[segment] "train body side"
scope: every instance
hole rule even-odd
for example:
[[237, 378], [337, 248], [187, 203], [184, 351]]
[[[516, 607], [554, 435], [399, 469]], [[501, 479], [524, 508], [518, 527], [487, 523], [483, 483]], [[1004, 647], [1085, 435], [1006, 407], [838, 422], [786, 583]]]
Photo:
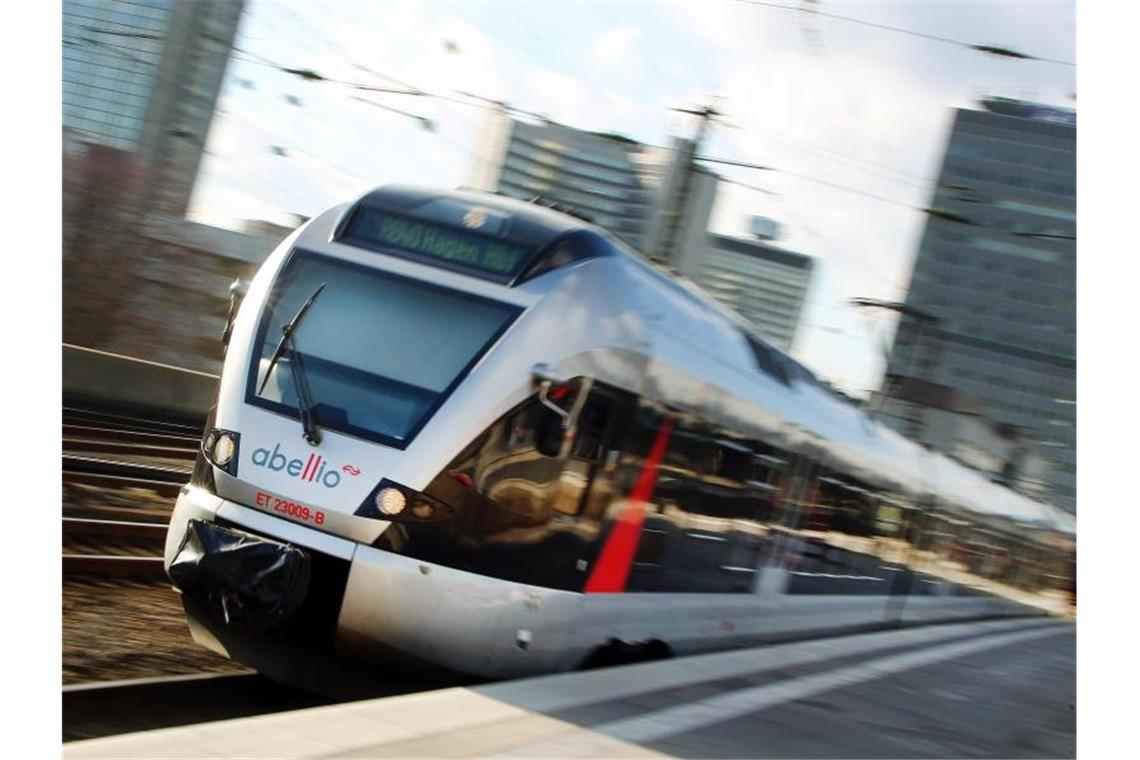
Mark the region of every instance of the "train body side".
[[[744, 335], [713, 308], [662, 284], [629, 258], [616, 256], [581, 261], [512, 287], [345, 245], [334, 239], [345, 210], [337, 207], [283, 241], [256, 276], [235, 321], [209, 428], [237, 434], [235, 463], [221, 468], [202, 458], [175, 508], [164, 556], [168, 570], [176, 577], [195, 535], [234, 551], [279, 546], [304, 554], [305, 583], [268, 612], [293, 619], [280, 626], [235, 626], [222, 596], [209, 590], [186, 594], [194, 635], [201, 644], [287, 679], [298, 655], [253, 643], [281, 628], [308, 650], [421, 664], [493, 679], [568, 669], [615, 641], [632, 647], [663, 643], [674, 653], [703, 651], [809, 634], [939, 619], [1025, 614], [1034, 608], [977, 588], [968, 573], [937, 572], [928, 566], [942, 548], [920, 545], [929, 528], [919, 503], [921, 464], [814, 386], [758, 369]], [[282, 278], [299, 255], [411, 282], [428, 281], [448, 296], [502, 304], [513, 315], [409, 440], [393, 446], [324, 428], [318, 447], [304, 441], [300, 419], [250, 402], [265, 368], [265, 320]], [[386, 482], [428, 508], [424, 519], [389, 517], [371, 507]], [[540, 399], [531, 371], [536, 364], [549, 365], [564, 379]], [[636, 522], [631, 546], [619, 526]], [[617, 576], [601, 578], [599, 568], [617, 564]], [[345, 323], [345, 331], [366, 330], [369, 325]]]

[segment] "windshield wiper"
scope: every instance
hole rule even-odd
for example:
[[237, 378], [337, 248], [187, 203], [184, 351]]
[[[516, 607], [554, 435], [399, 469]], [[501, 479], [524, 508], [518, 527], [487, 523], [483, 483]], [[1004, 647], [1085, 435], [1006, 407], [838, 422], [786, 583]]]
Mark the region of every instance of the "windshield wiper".
[[314, 446], [320, 443], [320, 433], [316, 426], [313, 416], [313, 403], [309, 386], [300, 355], [295, 343], [294, 334], [300, 323], [327, 283], [322, 283], [310, 296], [291, 319], [282, 328], [282, 336], [273, 353], [261, 385], [258, 391], [258, 396], [263, 392], [275, 366], [283, 354], [287, 345], [291, 355], [289, 363], [294, 387], [297, 393], [299, 411], [306, 441]]

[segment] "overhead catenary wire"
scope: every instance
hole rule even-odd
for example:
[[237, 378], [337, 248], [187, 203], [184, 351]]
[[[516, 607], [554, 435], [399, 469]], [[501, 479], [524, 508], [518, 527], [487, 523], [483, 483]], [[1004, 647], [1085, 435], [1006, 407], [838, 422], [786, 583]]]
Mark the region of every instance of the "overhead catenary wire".
[[[283, 148], [270, 142], [270, 146], [277, 149], [277, 154], [287, 158], [297, 157], [328, 172], [336, 174], [353, 182], [368, 183], [368, 180], [347, 169], [315, 156], [307, 151], [293, 146]], [[227, 113], [231, 118], [241, 123], [247, 128], [258, 131], [272, 139], [278, 137], [270, 126], [258, 122], [236, 113]], [[274, 183], [269, 181], [265, 176], [255, 171], [250, 171], [268, 186], [273, 187]], [[228, 157], [227, 161], [241, 164], [244, 170], [249, 171], [250, 164]], [[204, 150], [204, 154], [222, 159], [222, 155], [210, 150]]]
[[[329, 77], [312, 70], [289, 67], [255, 53], [235, 47], [235, 51], [258, 59], [261, 64], [313, 82], [330, 82], [344, 85], [357, 90], [428, 98], [491, 111], [501, 109], [540, 119], [548, 119], [546, 115], [510, 105], [504, 102], [465, 92], [457, 93], [469, 99], [483, 101], [478, 103], [430, 92], [358, 63], [351, 62], [352, 66], [366, 73], [399, 85], [401, 89], [378, 87], [357, 82]], [[747, 168], [772, 170], [837, 189], [855, 193], [896, 205], [912, 208], [918, 208], [907, 203], [819, 178], [787, 170], [705, 157], [699, 160], [731, 164]], [[426, 126], [431, 123], [430, 119], [366, 99], [354, 99], [418, 120]], [[324, 41], [326, 49], [339, 54], [347, 54], [342, 47], [333, 43], [322, 33], [317, 35]], [[812, 149], [842, 155], [828, 149], [812, 146]], [[846, 160], [867, 163], [861, 159], [843, 156]], [[300, 20], [293, 11], [288, 11], [295, 19]]]
[[[398, 85], [406, 90], [394, 90], [363, 85], [356, 85], [361, 89], [394, 94], [416, 95], [490, 111], [502, 109], [541, 119], [549, 119], [545, 114], [541, 114], [478, 95], [458, 93], [463, 96], [480, 100], [490, 105], [485, 105], [425, 91], [414, 85], [350, 60], [352, 66], [366, 73]], [[838, 160], [853, 164], [855, 168], [875, 173], [888, 172], [896, 175], [913, 177], [913, 180], [885, 177], [890, 181], [897, 182], [914, 187], [921, 187], [918, 182], [934, 182], [930, 178], [924, 177], [819, 146], [800, 143], [785, 136], [749, 129], [802, 148], [818, 152]], [[313, 28], [312, 33], [323, 42], [326, 49], [349, 58], [347, 51], [340, 45], [333, 41], [321, 30]], [[829, 185], [828, 181], [783, 170], [787, 174], [797, 176], [808, 181]], [[303, 23], [302, 19], [291, 9], [281, 8], [296, 20]], [[905, 204], [878, 196], [882, 200], [900, 205]], [[835, 183], [829, 184], [838, 189], [850, 189]], [[278, 65], [282, 70], [290, 70]]]
[[777, 132], [749, 127], [748, 132], [781, 142], [807, 152], [816, 153], [829, 160], [850, 163], [852, 168], [874, 173], [889, 181], [920, 187], [924, 187], [936, 181], [930, 177], [838, 151], [834, 149], [798, 140]]
[[406, 82], [352, 60], [352, 57], [342, 44], [328, 36], [319, 24], [301, 18], [293, 9], [286, 6], [273, 4], [272, 7], [283, 11], [296, 21], [304, 26], [310, 38], [315, 38], [328, 51], [343, 57], [352, 67], [372, 76], [385, 80], [406, 90], [404, 94], [415, 95], [424, 95], [429, 94]]
[[[231, 45], [235, 58], [272, 69], [285, 75], [299, 78], [308, 83], [324, 83], [341, 85], [357, 92], [389, 94], [407, 96], [423, 96], [427, 93], [362, 65], [357, 67], [371, 75], [389, 80], [399, 87], [380, 86], [350, 79], [328, 76], [314, 69], [287, 65], [242, 46]], [[289, 141], [288, 147], [270, 146], [285, 158], [300, 158], [342, 178], [346, 178], [355, 184], [368, 182], [355, 173], [321, 159], [308, 152], [298, 148]], [[351, 100], [417, 120], [426, 130], [435, 131], [435, 122], [430, 118], [355, 95], [346, 96]], [[260, 14], [259, 21], [268, 22], [280, 33], [284, 29], [291, 32], [293, 28], [281, 19]], [[319, 54], [318, 48], [306, 43], [296, 47], [307, 50], [312, 54]], [[318, 34], [325, 42], [323, 47], [331, 49], [324, 34]], [[290, 9], [284, 9], [295, 19], [300, 20]], [[304, 42], [311, 43], [313, 36], [307, 35]], [[343, 52], [338, 48], [333, 51], [342, 56]], [[295, 43], [298, 37], [290, 36]]]
[[749, 190], [772, 196], [782, 196], [779, 192], [747, 183], [731, 177], [723, 176], [718, 176], [719, 181], [739, 186]]
[[833, 188], [867, 197], [876, 200], [911, 209], [925, 212], [927, 209], [902, 201], [826, 180], [785, 169], [748, 162], [704, 156], [696, 156], [697, 160], [709, 163], [721, 164], [764, 171], [770, 171], [788, 175]]
[[996, 45], [972, 43], [947, 37], [889, 25], [820, 10], [816, 7], [790, 6], [764, 0], [731, 0], [739, 3], [824, 17], [864, 26], [957, 46], [974, 51], [1006, 58], [1034, 61], [1074, 67], [1075, 62], [1024, 53]]
[[[814, 239], [830, 254], [830, 259], [845, 269], [857, 269], [871, 279], [881, 284], [894, 294], [901, 285], [884, 277], [879, 271], [864, 263], [859, 256], [846, 256], [841, 254], [835, 244], [805, 220], [794, 209], [786, 196], [782, 193], [763, 188], [728, 177], [720, 176], [720, 180], [771, 196], [775, 196], [795, 226]], [[828, 309], [839, 309], [847, 307], [810, 298], [804, 298], [804, 305]], [[725, 163], [746, 168], [760, 167], [772, 171], [779, 171], [771, 167], [763, 166], [740, 160], [732, 160], [724, 159]], [[845, 332], [844, 337], [854, 340], [860, 340], [855, 336]]]
[[[505, 110], [540, 118], [548, 118], [543, 115], [510, 105], [504, 102], [465, 92], [458, 93], [463, 99], [426, 91], [414, 85], [350, 60], [353, 67], [367, 74], [398, 85], [400, 89], [373, 86], [362, 82], [332, 78], [311, 70], [286, 66], [256, 53], [235, 48], [242, 54], [256, 56], [262, 65], [270, 66], [284, 73], [299, 77], [311, 82], [332, 82], [355, 89], [395, 95], [406, 95], [443, 101], [490, 111]], [[904, 208], [930, 213], [930, 210], [917, 205], [826, 179], [776, 167], [709, 157], [698, 157], [699, 160], [752, 169], [774, 171], [828, 187]], [[431, 123], [428, 119], [376, 101], [356, 96], [349, 96], [354, 100], [398, 114], [417, 119], [426, 124]], [[721, 179], [749, 190], [769, 195], [781, 195], [774, 191], [732, 178]], [[328, 41], [328, 36], [321, 32], [315, 35], [323, 41], [325, 47], [340, 54], [347, 55], [341, 46]], [[831, 153], [844, 160], [868, 163], [862, 159], [848, 156], [817, 146], [805, 146], [809, 149]], [[296, 19], [298, 15], [286, 9]], [[821, 237], [816, 233], [809, 231], [814, 237]], [[447, 142], [457, 145], [452, 139]], [[898, 170], [886, 169], [901, 174]]]
[[[362, 91], [428, 98], [491, 111], [503, 109], [541, 118], [545, 116], [513, 107], [501, 102], [465, 93], [458, 93], [469, 98], [476, 98], [496, 105], [486, 105], [441, 94], [429, 92], [419, 87], [353, 60], [344, 47], [331, 40], [327, 35], [313, 27], [309, 29], [321, 41], [325, 50], [344, 57], [352, 67], [369, 75], [397, 85], [399, 89], [374, 85], [326, 76], [312, 69], [290, 67], [249, 50], [233, 47], [235, 53], [255, 58], [254, 62], [303, 79], [309, 82], [327, 82], [340, 84]], [[389, 110], [423, 121], [424, 117], [389, 107]], [[287, 8], [281, 8], [300, 23], [306, 23], [295, 12]], [[386, 107], [373, 101], [362, 101], [382, 108]], [[280, 19], [273, 19], [274, 25], [278, 24]]]
[[255, 64], [270, 67], [310, 82], [327, 82], [344, 85], [357, 90], [414, 96], [426, 96], [430, 94], [417, 90], [410, 90], [402, 87], [399, 89], [382, 87], [326, 76], [312, 69], [288, 67], [251, 51], [235, 47], [234, 50], [238, 57]]
[[[735, 160], [698, 156], [697, 160], [752, 169], [775, 172], [792, 176], [829, 187], [922, 213], [929, 216], [949, 222], [975, 227], [984, 226], [981, 222], [943, 208], [922, 206], [902, 201], [808, 175], [765, 165]], [[1009, 229], [1009, 234], [1024, 238], [1069, 241], [1076, 241], [1075, 235], [1070, 235], [1046, 232], [1028, 232]], [[768, 192], [760, 188], [752, 187], [752, 189]], [[770, 193], [782, 198], [781, 193]]]
[[[381, 87], [360, 82], [329, 77], [313, 70], [286, 66], [256, 53], [234, 46], [235, 53], [248, 60], [306, 80], [312, 82], [332, 82], [362, 91], [433, 98], [461, 105], [491, 110], [502, 108], [527, 115], [547, 118], [542, 115], [475, 95], [462, 94], [495, 105], [485, 105], [438, 94], [433, 94], [383, 73], [354, 62], [353, 66], [366, 73], [399, 85], [400, 89]], [[901, 206], [925, 210], [901, 201], [827, 180], [787, 170], [777, 170], [785, 174], [833, 188]], [[364, 99], [355, 99], [396, 113], [414, 118], [427, 126], [432, 121], [424, 117]], [[830, 153], [840, 160], [870, 164], [870, 162], [816, 146], [803, 146], [809, 149]], [[345, 53], [342, 47], [333, 42], [319, 29], [315, 35], [323, 40], [326, 48], [341, 54]], [[813, 8], [806, 12], [863, 23], [862, 21], [823, 12]], [[804, 10], [797, 8], [771, 3], [752, 3], [787, 10]], [[734, 164], [751, 168], [772, 170], [772, 167], [748, 166], [742, 162]], [[301, 21], [294, 11], [284, 8], [295, 19]], [[775, 138], [795, 143], [782, 136], [769, 135]], [[710, 162], [718, 159], [703, 158]], [[111, 47], [105, 43], [95, 43]], [[752, 187], [762, 192], [770, 192]], [[867, 23], [874, 26], [884, 26]]]

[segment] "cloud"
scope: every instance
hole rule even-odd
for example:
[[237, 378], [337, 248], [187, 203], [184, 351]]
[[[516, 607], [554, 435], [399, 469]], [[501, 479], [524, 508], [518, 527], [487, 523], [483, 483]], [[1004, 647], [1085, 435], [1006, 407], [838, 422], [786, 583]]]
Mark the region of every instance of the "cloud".
[[592, 57], [595, 63], [603, 67], [609, 67], [628, 66], [635, 61], [635, 46], [638, 35], [638, 28], [630, 24], [610, 28], [595, 41], [592, 52]]
[[707, 2], [703, 0], [668, 0], [664, 6], [669, 17], [707, 45], [709, 53], [717, 57], [735, 57], [751, 46], [765, 41], [757, 38], [756, 30], [762, 21], [743, 4], [732, 2]]

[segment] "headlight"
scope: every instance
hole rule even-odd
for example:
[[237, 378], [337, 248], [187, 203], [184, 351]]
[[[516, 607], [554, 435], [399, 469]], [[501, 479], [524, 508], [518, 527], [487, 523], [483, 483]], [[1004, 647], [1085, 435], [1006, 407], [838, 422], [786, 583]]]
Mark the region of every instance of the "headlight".
[[[388, 479], [383, 479], [364, 500], [354, 513], [355, 516], [403, 523], [436, 522], [453, 519], [456, 515], [455, 510], [436, 497], [429, 496]], [[449, 480], [447, 481], [466, 494], [471, 493]]]
[[236, 451], [236, 445], [232, 436], [224, 432], [219, 434], [216, 438], [212, 449], [214, 462], [219, 466], [225, 468], [233, 458]]
[[240, 437], [238, 433], [222, 429], [212, 428], [206, 432], [201, 445], [202, 453], [211, 464], [231, 475], [236, 475]]
[[381, 514], [390, 516], [396, 515], [403, 511], [406, 505], [406, 498], [401, 491], [393, 487], [386, 487], [381, 489], [376, 493], [375, 502], [377, 508]]

